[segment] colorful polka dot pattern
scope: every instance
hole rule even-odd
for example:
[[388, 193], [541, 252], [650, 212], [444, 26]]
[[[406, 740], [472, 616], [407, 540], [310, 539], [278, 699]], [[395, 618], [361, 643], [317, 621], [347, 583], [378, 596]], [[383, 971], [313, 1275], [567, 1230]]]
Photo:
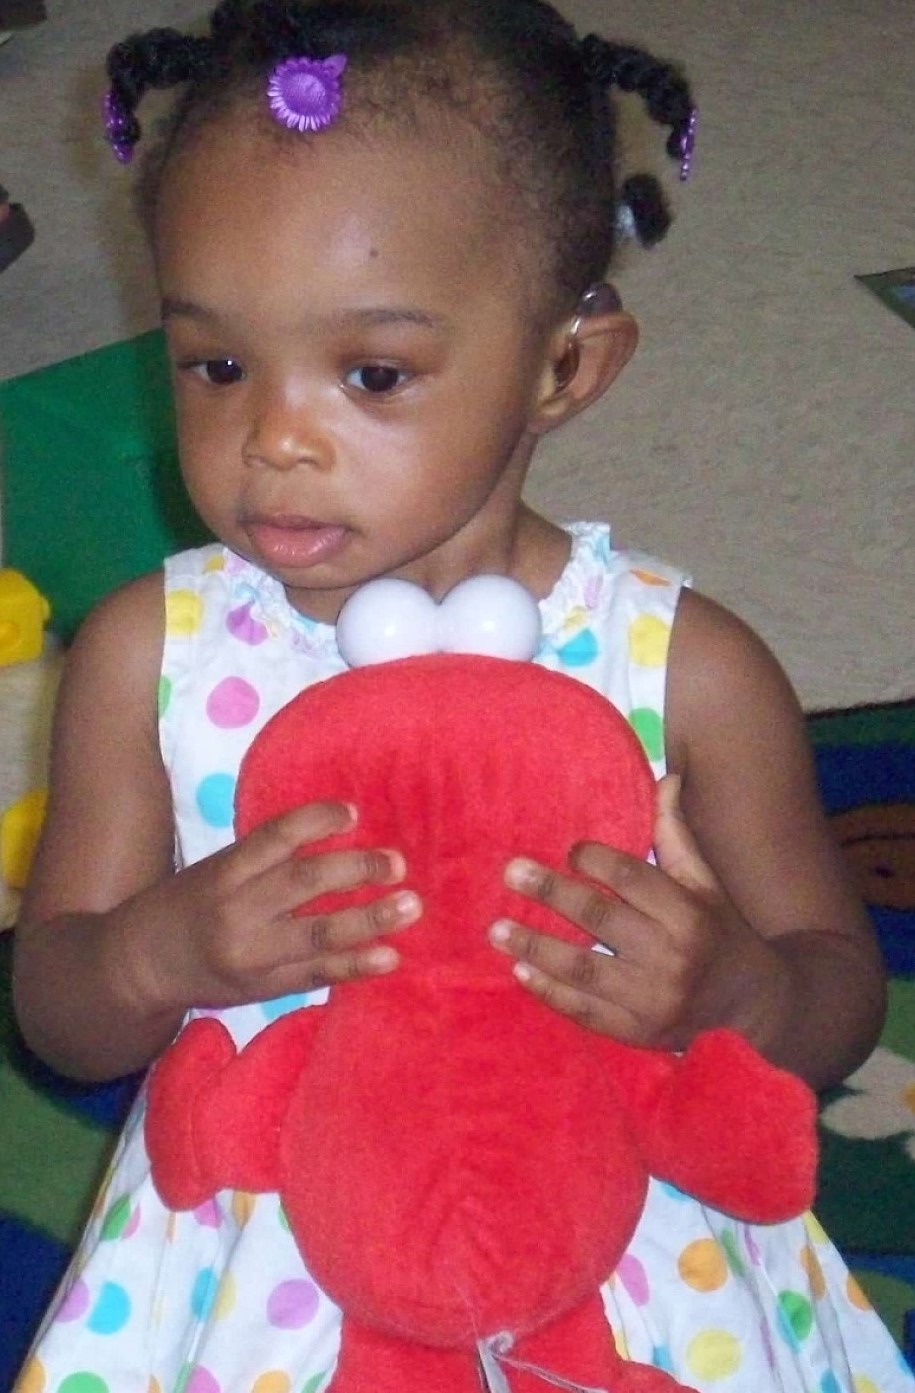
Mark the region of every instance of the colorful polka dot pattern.
[[[143, 1393], [324, 1393], [337, 1355], [340, 1315], [305, 1272], [276, 1195], [224, 1193], [185, 1214], [164, 1211], [151, 1185], [142, 1141], [142, 1097], [130, 1119], [54, 1317], [21, 1375], [14, 1393], [137, 1393], [134, 1351], [149, 1351]], [[602, 1294], [615, 1341], [622, 1355], [653, 1364], [703, 1393], [915, 1393], [915, 1382], [814, 1217], [756, 1229], [701, 1207], [674, 1186], [652, 1181], [639, 1231]], [[217, 545], [174, 557], [166, 565], [166, 643], [158, 697], [163, 758], [172, 778], [180, 856], [186, 865], [229, 844], [238, 764], [257, 731], [298, 689], [343, 669], [331, 630], [291, 611], [279, 584]], [[553, 593], [543, 604], [544, 640], [536, 661], [575, 677], [607, 695], [627, 715], [658, 775], [664, 772], [664, 693], [669, 639], [682, 576], [639, 554], [615, 552], [605, 527], [576, 524], [572, 557]], [[322, 992], [290, 995], [219, 1014], [240, 1046], [280, 1014], [327, 999]]]
[[166, 623], [166, 637], [193, 635], [200, 627], [203, 611], [203, 602], [200, 596], [190, 589], [176, 588], [167, 591], [165, 603]]

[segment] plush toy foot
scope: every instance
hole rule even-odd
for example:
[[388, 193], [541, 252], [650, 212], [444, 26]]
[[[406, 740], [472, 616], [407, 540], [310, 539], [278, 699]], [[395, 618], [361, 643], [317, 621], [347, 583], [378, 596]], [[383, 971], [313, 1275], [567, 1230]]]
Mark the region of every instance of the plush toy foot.
[[695, 1393], [663, 1371], [644, 1364], [625, 1361], [618, 1353], [598, 1294], [551, 1324], [518, 1340], [497, 1362], [512, 1393], [546, 1393], [562, 1379], [562, 1386], [588, 1393], [592, 1390], [601, 1390], [605, 1393]]
[[513, 1341], [509, 1336], [492, 1336], [481, 1352], [472, 1347], [460, 1350], [433, 1348], [391, 1336], [343, 1316], [338, 1364], [326, 1393], [462, 1393], [500, 1393], [507, 1387], [510, 1393], [548, 1393], [557, 1386], [589, 1393], [697, 1393], [658, 1368], [623, 1360], [618, 1353], [598, 1294], [549, 1326]]
[[387, 1335], [344, 1317], [341, 1334], [341, 1344], [336, 1370], [326, 1393], [466, 1393], [480, 1393], [481, 1388], [475, 1351], [470, 1350], [434, 1349]]
[[191, 1022], [156, 1064], [150, 1077], [145, 1125], [145, 1137], [154, 1183], [164, 1203], [174, 1209], [191, 1209], [211, 1196], [216, 1188], [195, 1132], [201, 1097], [235, 1055], [235, 1046], [224, 1025], [211, 1018], [200, 1018]]

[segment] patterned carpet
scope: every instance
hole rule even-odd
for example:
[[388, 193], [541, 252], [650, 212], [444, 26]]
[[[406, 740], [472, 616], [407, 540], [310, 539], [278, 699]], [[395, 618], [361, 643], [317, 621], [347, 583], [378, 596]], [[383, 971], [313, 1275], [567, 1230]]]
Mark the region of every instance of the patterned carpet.
[[839, 1245], [915, 1367], [915, 702], [814, 716], [810, 722], [824, 798], [871, 911], [891, 975], [889, 1013], [880, 1044], [866, 1064], [823, 1101], [821, 1113], [822, 1157], [817, 1215]]
[[[874, 918], [891, 975], [890, 1013], [880, 1045], [866, 1066], [823, 1101], [820, 1197], [816, 1211], [915, 1366], [915, 702], [812, 716], [809, 722], [824, 796]], [[10, 935], [0, 935], [0, 1389], [6, 1392], [78, 1234], [98, 1176], [132, 1092], [132, 1082], [88, 1088], [63, 1082], [26, 1055], [13, 1030], [9, 1001]]]

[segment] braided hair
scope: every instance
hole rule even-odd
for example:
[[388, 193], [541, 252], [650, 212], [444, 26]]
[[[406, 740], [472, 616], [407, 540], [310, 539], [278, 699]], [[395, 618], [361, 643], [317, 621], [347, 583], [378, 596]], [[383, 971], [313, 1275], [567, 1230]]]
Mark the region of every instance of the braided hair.
[[341, 52], [348, 58], [342, 123], [352, 129], [414, 125], [425, 111], [473, 123], [493, 153], [495, 171], [530, 218], [553, 300], [567, 307], [606, 272], [623, 226], [649, 247], [665, 236], [671, 220], [661, 185], [652, 174], [636, 174], [618, 184], [614, 89], [640, 95], [651, 119], [668, 128], [667, 153], [682, 159], [695, 114], [688, 84], [677, 69], [636, 48], [619, 45], [591, 33], [581, 41], [573, 27], [545, 0], [222, 0], [210, 17], [208, 35], [192, 35], [161, 27], [129, 38], [112, 48], [106, 65], [111, 85], [107, 101], [109, 139], [122, 160], [128, 158], [142, 134], [136, 110], [148, 89], [183, 89], [145, 163], [138, 191], [147, 226], [153, 228], [158, 189], [169, 162], [202, 126], [242, 100], [261, 101], [268, 75], [279, 62], [299, 54], [322, 59]]

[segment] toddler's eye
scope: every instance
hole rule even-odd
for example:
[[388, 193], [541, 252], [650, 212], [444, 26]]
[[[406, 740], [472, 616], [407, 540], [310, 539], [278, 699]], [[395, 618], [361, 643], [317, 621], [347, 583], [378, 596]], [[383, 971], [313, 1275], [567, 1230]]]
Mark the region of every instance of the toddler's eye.
[[410, 375], [404, 370], [389, 364], [372, 363], [374, 364], [363, 364], [350, 370], [344, 378], [347, 384], [369, 394], [380, 395], [391, 393], [409, 380]]
[[192, 364], [193, 371], [211, 385], [220, 386], [232, 385], [242, 380], [244, 376], [244, 371], [241, 365], [235, 360], [231, 358], [210, 359]]

